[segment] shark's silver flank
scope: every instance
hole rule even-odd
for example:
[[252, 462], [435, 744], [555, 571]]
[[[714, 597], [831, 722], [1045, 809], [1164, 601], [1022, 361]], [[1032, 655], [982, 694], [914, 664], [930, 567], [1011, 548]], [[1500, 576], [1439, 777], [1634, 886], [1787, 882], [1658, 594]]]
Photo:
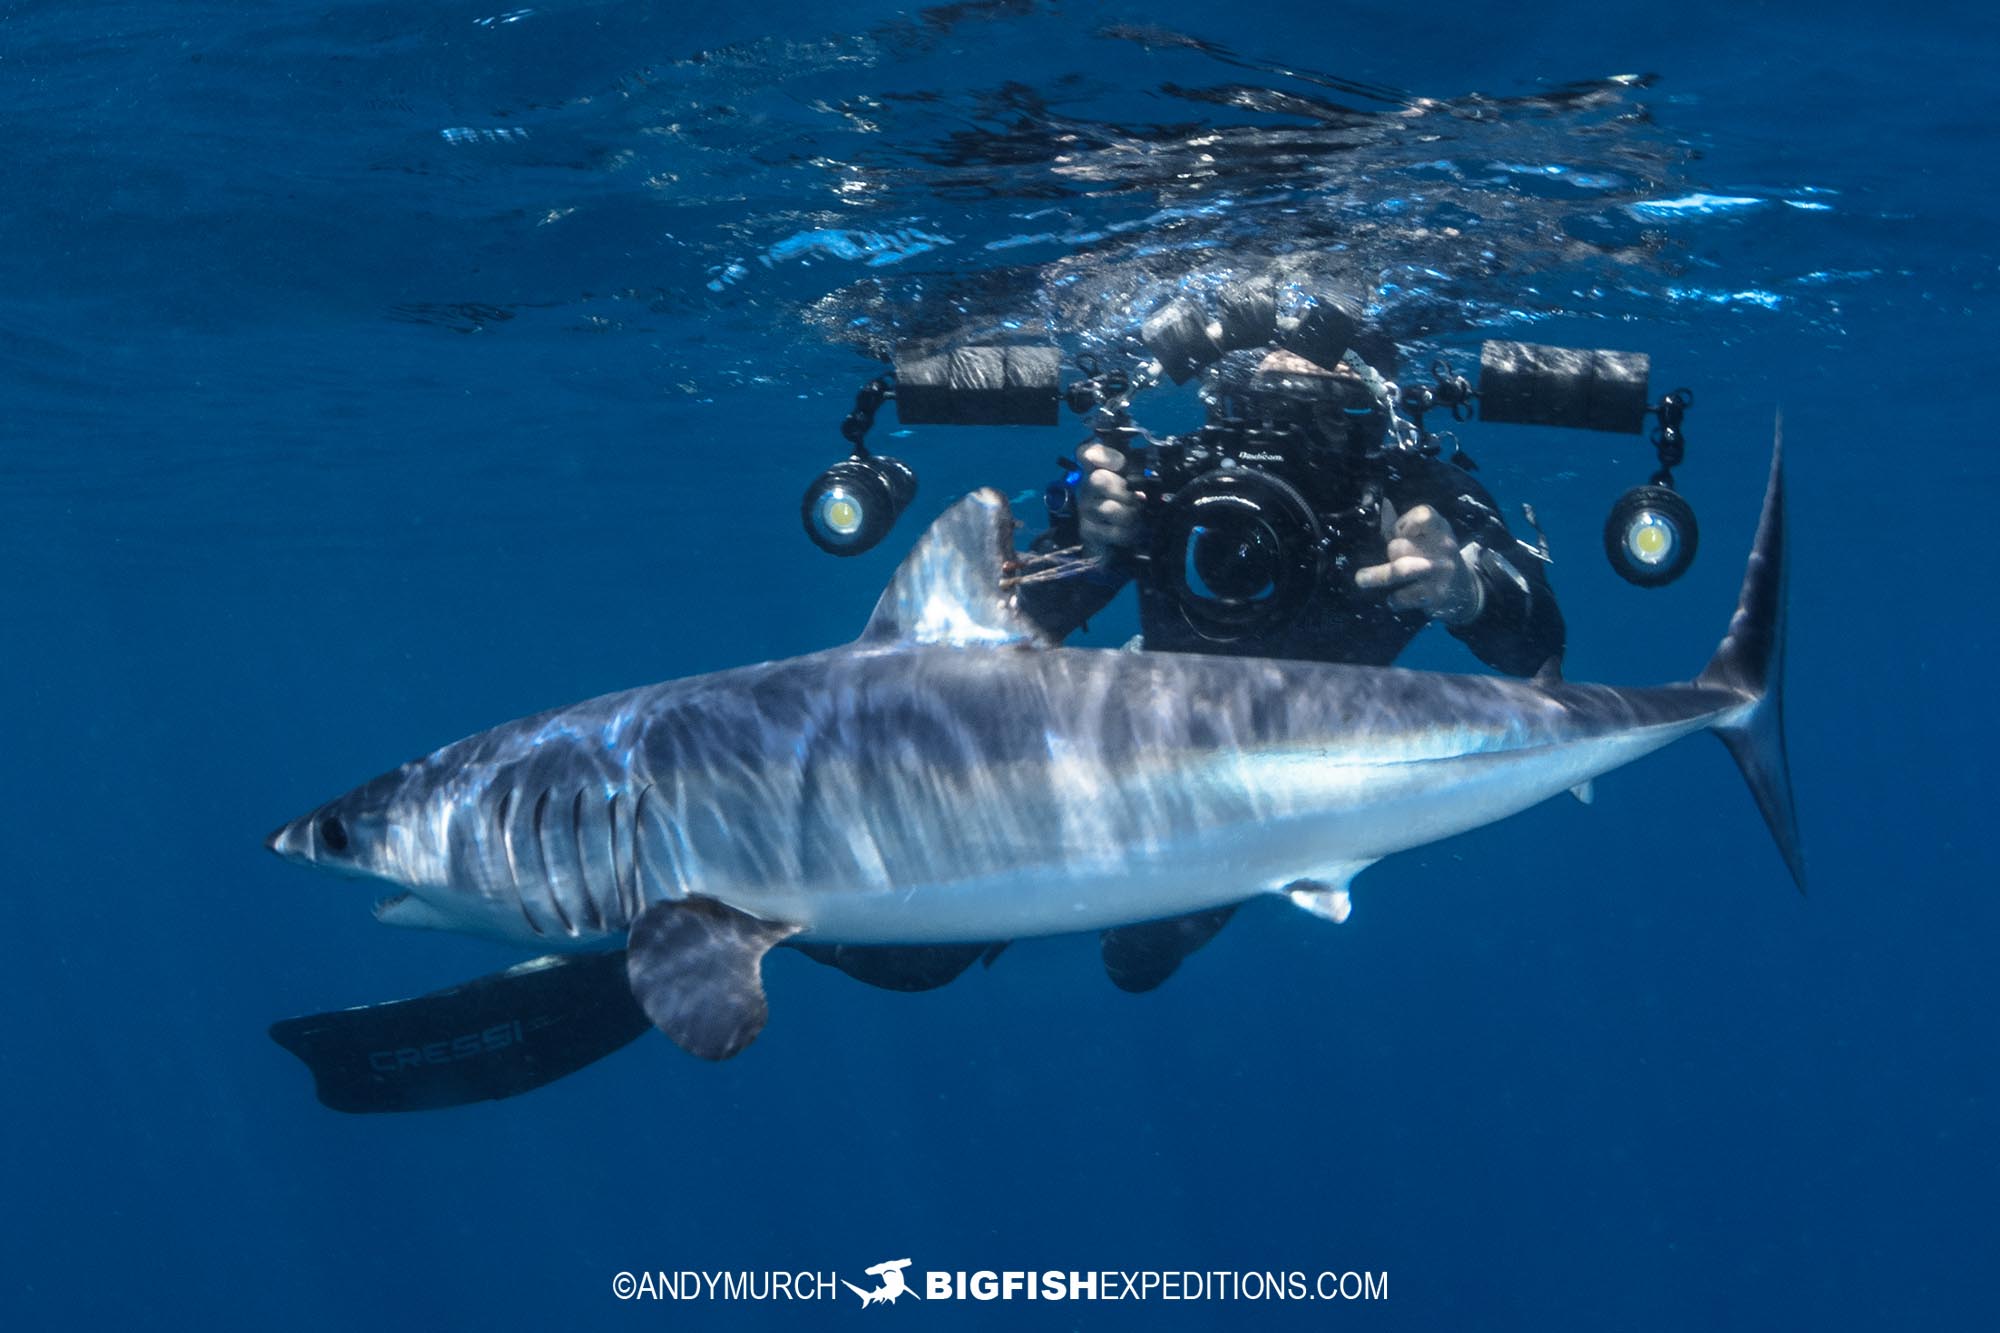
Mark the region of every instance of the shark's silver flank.
[[280, 828], [268, 842], [284, 858], [390, 881], [405, 891], [377, 906], [382, 921], [494, 934], [535, 947], [600, 947], [629, 935], [627, 975], [646, 1014], [683, 1048], [715, 1060], [739, 1052], [764, 1024], [761, 957], [778, 942], [922, 947], [1113, 927], [1189, 914], [1272, 892], [1336, 921], [1346, 916], [1350, 878], [1381, 857], [1493, 822], [1702, 729], [1717, 732], [1738, 760], [1795, 879], [1804, 884], [1780, 722], [1784, 522], [1781, 450], [1774, 446], [1769, 488], [1735, 619], [1707, 668], [1691, 683], [1640, 689], [1266, 660], [1047, 648], [1013, 609], [1006, 574], [1014, 526], [1003, 498], [981, 490], [949, 510], [912, 549], [856, 643], [814, 655], [631, 690], [500, 726], [405, 765]]

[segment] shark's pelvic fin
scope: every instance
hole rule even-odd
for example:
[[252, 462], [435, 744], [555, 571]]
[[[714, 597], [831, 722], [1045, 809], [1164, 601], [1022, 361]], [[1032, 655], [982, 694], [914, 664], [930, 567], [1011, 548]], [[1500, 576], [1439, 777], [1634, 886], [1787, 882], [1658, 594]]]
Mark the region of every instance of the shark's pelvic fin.
[[1738, 763], [1797, 886], [1804, 892], [1805, 875], [1782, 723], [1782, 672], [1784, 651], [1786, 587], [1784, 483], [1782, 465], [1782, 418], [1776, 423], [1770, 472], [1760, 520], [1736, 609], [1727, 633], [1696, 684], [1735, 693], [1752, 706], [1714, 729]]
[[1003, 948], [1005, 944], [877, 945], [793, 941], [791, 946], [813, 960], [835, 968], [868, 985], [899, 992], [921, 992], [941, 987], [956, 979], [976, 961]]
[[1004, 585], [1005, 566], [1013, 557], [1014, 520], [1005, 497], [989, 487], [968, 494], [939, 517], [911, 549], [882, 595], [860, 639], [861, 643], [984, 645], [1045, 642], [1044, 637], [1016, 607], [1012, 591]]
[[753, 1041], [765, 1024], [768, 1010], [761, 978], [761, 963], [769, 949], [799, 931], [799, 926], [761, 920], [712, 899], [695, 897], [652, 903], [632, 925], [625, 966], [632, 993], [651, 1022], [690, 1054], [717, 1061], [733, 1057]]
[[1187, 957], [1208, 943], [1227, 924], [1236, 909], [1236, 904], [1181, 916], [1108, 929], [1100, 934], [1100, 953], [1108, 976], [1115, 985], [1130, 993], [1145, 993], [1164, 983]]

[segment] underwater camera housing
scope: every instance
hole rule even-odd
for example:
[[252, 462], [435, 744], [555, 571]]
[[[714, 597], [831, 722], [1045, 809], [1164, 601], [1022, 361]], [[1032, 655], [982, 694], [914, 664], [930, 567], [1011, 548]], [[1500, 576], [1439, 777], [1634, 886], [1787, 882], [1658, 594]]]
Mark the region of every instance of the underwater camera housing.
[[[1604, 550], [1616, 573], [1638, 587], [1661, 587], [1685, 574], [1699, 547], [1694, 510], [1674, 487], [1673, 471], [1686, 456], [1682, 422], [1694, 396], [1684, 388], [1650, 400], [1648, 355], [1489, 339], [1481, 345], [1478, 388], [1440, 359], [1431, 363], [1430, 380], [1397, 387], [1354, 360], [1351, 349], [1362, 332], [1361, 302], [1353, 297], [1278, 295], [1268, 283], [1226, 286], [1204, 305], [1181, 296], [1144, 319], [1139, 338], [1154, 359], [1135, 374], [1102, 369], [1089, 357], [1077, 358], [1083, 378], [1063, 386], [1061, 354], [1054, 345], [1020, 343], [898, 350], [891, 375], [865, 384], [841, 429], [852, 450], [808, 486], [800, 509], [808, 536], [825, 551], [846, 556], [869, 550], [887, 534], [916, 491], [916, 474], [906, 463], [870, 453], [864, 440], [884, 402], [894, 401], [903, 425], [1056, 425], [1061, 405], [1093, 418], [1092, 437], [1128, 458], [1127, 476], [1148, 510], [1148, 528], [1139, 551], [1199, 636], [1221, 642], [1261, 634], [1297, 614], [1321, 578], [1321, 557], [1380, 516], [1359, 512], [1303, 426], [1230, 407], [1199, 429], [1167, 438], [1144, 435], [1129, 416], [1133, 395], [1165, 378], [1180, 383], [1234, 351], [1265, 346], [1290, 352], [1316, 366], [1357, 365], [1379, 400], [1345, 408], [1346, 416], [1373, 415], [1369, 448], [1413, 449], [1477, 469], [1452, 434], [1425, 430], [1426, 414], [1447, 410], [1454, 419], [1632, 434], [1650, 433], [1660, 467], [1614, 502], [1604, 526]], [[1052, 487], [1051, 514], [1058, 513], [1067, 489]]]
[[[1221, 456], [1217, 446], [1197, 442], [1173, 449], [1171, 458], [1157, 459], [1142, 487], [1155, 482], [1170, 490], [1152, 524], [1146, 555], [1191, 628], [1204, 639], [1221, 642], [1260, 635], [1293, 619], [1311, 596], [1319, 581], [1327, 531], [1318, 507], [1278, 471]], [[1270, 442], [1249, 440], [1240, 452], [1269, 456]]]

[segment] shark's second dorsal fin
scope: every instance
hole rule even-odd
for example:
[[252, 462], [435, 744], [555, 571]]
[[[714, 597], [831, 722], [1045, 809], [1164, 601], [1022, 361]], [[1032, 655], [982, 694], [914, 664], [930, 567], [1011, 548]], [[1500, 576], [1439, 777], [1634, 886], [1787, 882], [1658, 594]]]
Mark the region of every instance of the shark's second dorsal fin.
[[865, 643], [909, 643], [995, 646], [1012, 643], [1042, 643], [1046, 639], [1016, 607], [1011, 590], [1003, 585], [1004, 567], [1013, 556], [1014, 521], [1005, 496], [989, 487], [969, 493], [938, 518], [913, 547], [882, 594], [860, 640]]

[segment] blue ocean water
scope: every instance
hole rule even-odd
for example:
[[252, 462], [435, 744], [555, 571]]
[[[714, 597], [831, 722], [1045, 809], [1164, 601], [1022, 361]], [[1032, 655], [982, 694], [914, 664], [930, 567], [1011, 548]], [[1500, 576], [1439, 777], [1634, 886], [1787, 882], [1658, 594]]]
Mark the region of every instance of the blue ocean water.
[[[0, 4], [7, 151], [0, 158], [0, 687], [6, 735], [5, 1221], [0, 1308], [6, 1327], [501, 1327], [925, 1320], [1049, 1326], [1339, 1322], [1404, 1328], [1983, 1327], [1995, 1227], [1995, 853], [1983, 835], [1995, 735], [1985, 363], [1995, 312], [1989, 10], [1812, 4], [1528, 5], [994, 3], [727, 7], [471, 4]], [[743, 1058], [711, 1068], [655, 1038], [520, 1100], [413, 1116], [338, 1116], [263, 1030], [278, 1017], [421, 992], [514, 962], [498, 944], [378, 926], [365, 887], [279, 865], [258, 844], [268, 828], [416, 752], [514, 716], [619, 687], [821, 648], [852, 636], [917, 525], [973, 485], [1037, 491], [1079, 431], [923, 430], [892, 440], [924, 478], [911, 518], [877, 552], [834, 562], [798, 533], [798, 490], [842, 451], [836, 428], [883, 337], [948, 318], [1047, 320], [1075, 349], [1115, 339], [1115, 314], [1187, 274], [1281, 249], [1318, 249], [1381, 285], [1380, 316], [1416, 358], [1502, 336], [1637, 349], [1698, 396], [1681, 483], [1704, 517], [1701, 561], [1669, 590], [1618, 583], [1595, 550], [1605, 504], [1653, 468], [1637, 441], [1490, 427], [1465, 434], [1495, 493], [1534, 502], [1555, 548], [1574, 679], [1652, 684], [1699, 668], [1732, 607], [1778, 408], [1784, 411], [1795, 527], [1788, 721], [1813, 891], [1797, 895], [1722, 749], [1693, 740], [1603, 780], [1589, 809], [1565, 800], [1370, 869], [1342, 927], [1258, 903], [1156, 994], [1115, 992], [1086, 937], [1035, 942], [929, 996], [880, 993], [790, 956], [771, 962], [772, 1025]], [[1390, 1274], [1385, 1302], [919, 1306], [619, 1302], [618, 1271], [861, 1268], [908, 1253], [920, 1269], [1357, 1270]], [[1463, 670], [1457, 644], [1431, 635], [1408, 661]], [[1132, 631], [1123, 609], [1087, 637], [1112, 646]]]

